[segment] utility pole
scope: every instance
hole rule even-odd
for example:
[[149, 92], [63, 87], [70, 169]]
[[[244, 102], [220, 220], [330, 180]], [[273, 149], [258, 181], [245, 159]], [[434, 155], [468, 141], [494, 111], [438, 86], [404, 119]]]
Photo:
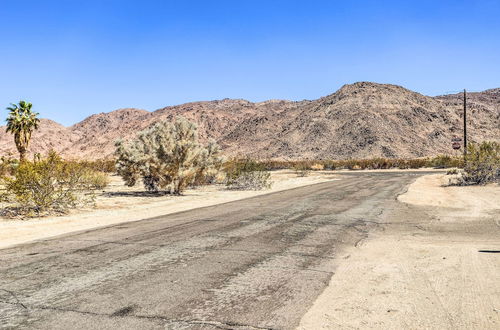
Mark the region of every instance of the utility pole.
[[466, 91], [464, 88], [463, 95], [463, 133], [464, 151], [464, 158], [467, 154], [467, 134], [466, 109]]

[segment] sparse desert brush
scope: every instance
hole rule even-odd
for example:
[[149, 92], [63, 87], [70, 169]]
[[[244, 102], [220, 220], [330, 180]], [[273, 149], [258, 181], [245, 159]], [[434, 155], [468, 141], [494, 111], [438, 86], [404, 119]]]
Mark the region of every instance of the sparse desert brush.
[[92, 170], [88, 171], [85, 171], [84, 175], [83, 180], [87, 182], [88, 186], [91, 190], [101, 190], [105, 188], [109, 185], [110, 181], [109, 177], [106, 173]]
[[15, 170], [19, 165], [19, 161], [16, 159], [3, 156], [1, 157], [0, 158], [0, 177], [5, 176], [12, 176], [15, 171]]
[[[386, 158], [380, 157], [368, 159], [323, 160], [307, 160], [283, 161], [275, 160], [259, 162], [253, 161], [257, 164], [267, 170], [272, 170], [291, 169], [298, 173], [302, 171], [306, 171], [317, 170], [327, 170], [346, 169], [353, 170], [368, 169], [372, 170], [387, 169], [415, 169], [427, 167], [445, 168], [452, 167], [461, 167], [464, 161], [459, 157], [455, 157], [443, 155], [432, 158], [422, 158], [406, 159]], [[233, 159], [233, 162], [241, 162], [241, 159], [237, 161]]]
[[311, 170], [317, 171], [320, 170], [324, 170], [324, 165], [320, 163], [316, 163], [312, 165], [311, 166]]
[[98, 160], [88, 161], [78, 161], [81, 165], [96, 171], [107, 173], [113, 173], [116, 171], [115, 166], [116, 161], [112, 159], [96, 159]]
[[145, 188], [151, 192], [157, 192], [161, 190], [175, 194], [181, 194], [186, 187], [196, 182], [200, 183], [215, 177], [222, 164], [219, 147], [213, 141], [206, 147], [202, 146], [198, 140], [197, 125], [179, 116], [173, 123], [167, 122], [161, 122], [141, 132], [135, 140], [129, 142], [117, 141], [115, 154], [118, 158], [116, 165], [117, 172], [124, 180], [128, 186], [134, 186], [141, 178]]
[[327, 161], [322, 161], [323, 165], [325, 170], [334, 170], [338, 168], [338, 163], [332, 160], [325, 160]]
[[463, 167], [463, 158], [461, 157], [454, 157], [447, 155], [440, 155], [428, 160], [428, 164], [430, 167], [439, 168], [461, 167]]
[[272, 170], [276, 170], [289, 169], [293, 167], [294, 163], [294, 162], [289, 161], [277, 160], [264, 160], [266, 161], [258, 162], [263, 165], [265, 169], [270, 171]]
[[465, 159], [464, 171], [460, 180], [460, 184], [480, 184], [480, 185], [492, 182], [500, 182], [500, 144], [496, 142], [486, 142], [486, 141], [479, 144], [469, 143], [467, 147], [467, 153]]
[[428, 167], [429, 161], [427, 158], [422, 158], [418, 159], [412, 159], [406, 160], [406, 161], [408, 168], [415, 169], [421, 168]]
[[226, 175], [225, 179], [225, 183], [228, 189], [239, 190], [259, 190], [271, 188], [270, 174], [266, 169], [265, 164], [254, 161], [248, 158], [245, 159], [234, 159], [225, 163], [223, 168]]
[[264, 171], [268, 170], [268, 164], [266, 163], [258, 162], [249, 158], [243, 158], [241, 159], [237, 158], [233, 158], [224, 163], [222, 167], [228, 178], [235, 177], [244, 172], [260, 171]]
[[15, 170], [12, 177], [3, 177], [2, 181], [6, 191], [6, 197], [16, 203], [17, 207], [18, 213], [27, 215], [36, 214], [41, 214], [51, 212], [64, 212], [69, 208], [88, 203], [93, 201], [93, 191], [97, 189], [102, 189], [108, 184], [107, 179], [104, 174], [94, 171], [75, 162], [67, 162], [63, 160], [54, 152], [50, 152], [46, 158], [32, 161], [23, 160]]
[[308, 176], [310, 171], [310, 167], [306, 164], [301, 162], [299, 162], [293, 166], [293, 170], [294, 170], [298, 177], [304, 177]]

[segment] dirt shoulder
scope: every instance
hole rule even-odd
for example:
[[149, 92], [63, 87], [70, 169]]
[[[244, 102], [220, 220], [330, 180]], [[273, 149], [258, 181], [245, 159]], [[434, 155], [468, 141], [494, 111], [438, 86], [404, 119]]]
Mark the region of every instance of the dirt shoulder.
[[299, 329], [498, 329], [500, 325], [500, 254], [491, 252], [500, 251], [500, 187], [496, 185], [477, 187], [444, 187], [448, 177], [441, 174], [421, 176], [409, 187], [408, 191], [398, 197], [399, 207], [386, 211], [385, 223], [359, 246], [348, 249], [339, 259], [337, 269], [327, 288], [319, 297], [300, 323]]
[[229, 191], [223, 186], [206, 186], [188, 190], [181, 196], [153, 196], [144, 192], [141, 186], [131, 187], [126, 187], [118, 176], [111, 177], [111, 184], [102, 192], [98, 194], [96, 201], [96, 208], [74, 210], [69, 215], [32, 218], [25, 220], [13, 220], [0, 217], [0, 248], [6, 247], [39, 239], [43, 239], [77, 231], [90, 229], [119, 223], [133, 221], [224, 203], [260, 195], [333, 180], [339, 180], [330, 171], [312, 172], [306, 177], [298, 177], [293, 171], [284, 170], [271, 172], [272, 189], [257, 191]]

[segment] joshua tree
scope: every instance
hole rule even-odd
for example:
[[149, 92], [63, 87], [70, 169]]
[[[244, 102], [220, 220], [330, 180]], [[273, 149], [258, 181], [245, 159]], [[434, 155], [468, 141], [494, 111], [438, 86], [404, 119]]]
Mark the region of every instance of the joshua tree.
[[6, 109], [10, 112], [7, 118], [7, 127], [6, 132], [13, 133], [16, 146], [20, 156], [20, 162], [26, 159], [26, 155], [33, 131], [37, 129], [39, 125], [38, 113], [31, 111], [32, 104], [25, 101], [21, 101], [17, 104], [12, 104]]

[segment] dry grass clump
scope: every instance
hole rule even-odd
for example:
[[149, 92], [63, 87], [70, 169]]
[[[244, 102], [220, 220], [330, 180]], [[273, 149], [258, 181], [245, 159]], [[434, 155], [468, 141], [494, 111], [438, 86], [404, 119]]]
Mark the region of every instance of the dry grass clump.
[[62, 213], [71, 208], [94, 202], [94, 191], [104, 188], [109, 182], [106, 174], [92, 170], [76, 162], [64, 161], [54, 152], [50, 152], [46, 158], [32, 161], [22, 161], [15, 169], [11, 175], [2, 176], [2, 184], [5, 189], [3, 193], [3, 200], [11, 203], [12, 206], [3, 210], [11, 215], [23, 215], [27, 216], [58, 212]]

